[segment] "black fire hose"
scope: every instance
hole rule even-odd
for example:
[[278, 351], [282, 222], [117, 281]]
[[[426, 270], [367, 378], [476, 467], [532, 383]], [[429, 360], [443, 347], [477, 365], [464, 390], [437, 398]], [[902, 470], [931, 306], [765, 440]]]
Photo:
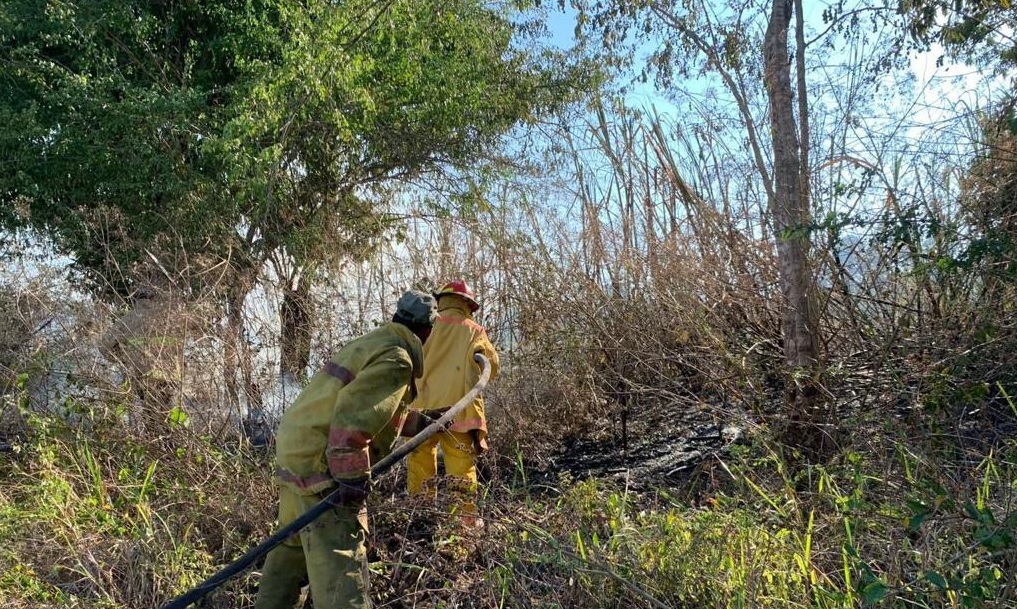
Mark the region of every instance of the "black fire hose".
[[[338, 489], [309, 510], [206, 580], [191, 590], [177, 597], [161, 608], [164, 609], [184, 609], [205, 596], [233, 577], [245, 570], [259, 558], [323, 514], [334, 506], [334, 499], [340, 493]], [[448, 424], [482, 392], [490, 378], [491, 370], [490, 362], [482, 354], [475, 354], [474, 359], [483, 366], [482, 374], [476, 385], [444, 414], [413, 437], [401, 445], [386, 457], [376, 463], [371, 469], [372, 478], [378, 477]]]

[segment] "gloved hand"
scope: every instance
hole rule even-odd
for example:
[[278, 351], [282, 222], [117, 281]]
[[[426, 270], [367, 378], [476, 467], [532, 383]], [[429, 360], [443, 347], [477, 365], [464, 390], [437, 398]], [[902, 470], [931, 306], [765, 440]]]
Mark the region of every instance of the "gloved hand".
[[369, 477], [349, 480], [341, 479], [335, 479], [336, 487], [323, 491], [322, 498], [330, 501], [333, 505], [340, 506], [350, 506], [362, 503], [366, 500], [371, 491], [371, 481]]
[[410, 438], [418, 434], [428, 423], [427, 417], [417, 410], [409, 410], [399, 434], [402, 437]]
[[[411, 437], [415, 436], [440, 418], [442, 412], [428, 413], [410, 409], [399, 436], [406, 437]], [[452, 421], [450, 421], [443, 427], [446, 429], [451, 426]]]
[[475, 429], [470, 431], [473, 442], [475, 454], [478, 456], [483, 455], [488, 449], [488, 445], [485, 438], [481, 436], [480, 431]]

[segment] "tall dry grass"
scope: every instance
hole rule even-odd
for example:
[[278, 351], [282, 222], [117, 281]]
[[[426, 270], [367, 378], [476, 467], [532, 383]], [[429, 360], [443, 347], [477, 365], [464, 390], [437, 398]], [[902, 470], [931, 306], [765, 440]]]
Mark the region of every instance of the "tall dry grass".
[[[351, 267], [328, 279], [314, 296], [330, 314], [319, 317], [311, 362], [379, 319], [401, 287], [462, 276], [473, 283], [485, 305], [480, 318], [504, 353], [505, 373], [488, 392], [493, 445], [482, 508], [488, 527], [482, 536], [466, 536], [447, 515], [449, 506], [409, 506], [397, 474], [383, 484], [374, 500], [376, 599], [392, 606], [418, 606], [436, 597], [447, 606], [488, 607], [855, 607], [866, 603], [897, 607], [1005, 607], [1014, 600], [1014, 497], [1012, 280], [992, 258], [962, 265], [973, 233], [921, 231], [967, 223], [958, 208], [925, 202], [843, 224], [836, 216], [813, 227], [817, 288], [822, 299], [826, 386], [838, 414], [831, 427], [840, 447], [826, 463], [791, 467], [796, 447], [775, 445], [771, 427], [782, 417], [783, 371], [773, 239], [749, 179], [737, 166], [704, 168], [672, 153], [682, 132], [662, 122], [615, 127], [604, 116], [594, 128], [605, 155], [602, 165], [574, 145], [575, 173], [561, 183], [544, 184], [551, 206], [507, 188], [502, 203], [468, 217], [418, 220], [410, 234], [439, 247], [394, 248], [370, 265]], [[36, 284], [6, 292], [4, 358], [2, 489], [0, 493], [0, 592], [9, 606], [152, 607], [193, 585], [269, 532], [273, 515], [269, 454], [251, 452], [240, 431], [245, 407], [270, 394], [277, 341], [276, 295], [266, 277], [261, 298], [245, 307], [246, 344], [237, 350], [242, 399], [226, 391], [221, 309], [194, 301], [181, 282], [160, 286], [170, 312], [150, 316], [141, 336], [176, 336], [184, 347], [165, 358], [180, 363], [180, 377], [158, 405], [144, 389], [146, 363], [102, 349], [102, 340], [129, 309], [79, 299], [68, 309]], [[606, 438], [620, 416], [657, 422], [695, 408], [751, 427], [751, 445], [707, 456], [711, 485], [636, 493], [609, 483], [532, 475], [550, 465], [568, 437]], [[257, 583], [256, 569], [212, 597], [209, 607], [245, 607]]]

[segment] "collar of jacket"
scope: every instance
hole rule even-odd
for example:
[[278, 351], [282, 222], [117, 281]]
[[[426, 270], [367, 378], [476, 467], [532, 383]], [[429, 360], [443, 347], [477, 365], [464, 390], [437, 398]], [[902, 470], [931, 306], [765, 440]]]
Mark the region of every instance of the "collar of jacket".
[[410, 356], [413, 368], [413, 376], [417, 378], [421, 378], [423, 371], [423, 346], [419, 338], [408, 327], [396, 322], [389, 322], [389, 325], [394, 333], [398, 335], [405, 343], [406, 350]]
[[460, 304], [457, 302], [453, 303], [448, 303], [438, 308], [438, 316], [453, 316], [454, 313], [458, 313], [463, 317], [467, 319], [472, 319], [472, 315], [468, 307], [465, 303]]

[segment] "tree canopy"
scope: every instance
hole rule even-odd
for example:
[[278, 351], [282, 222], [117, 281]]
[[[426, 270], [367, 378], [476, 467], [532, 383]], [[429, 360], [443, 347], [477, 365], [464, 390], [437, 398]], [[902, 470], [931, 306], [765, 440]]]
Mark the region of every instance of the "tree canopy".
[[934, 42], [940, 44], [946, 52], [966, 61], [972, 61], [985, 66], [994, 66], [998, 69], [1010, 69], [1017, 65], [1017, 47], [1012, 36], [1014, 21], [1014, 12], [1009, 0], [900, 0], [898, 8], [913, 47], [922, 50], [928, 50]]
[[296, 261], [356, 251], [380, 231], [378, 195], [387, 184], [431, 171], [464, 169], [491, 150], [511, 127], [565, 102], [581, 72], [518, 48], [511, 18], [474, 1], [420, 2], [405, 0], [301, 3], [284, 0], [218, 0], [210, 2], [45, 2], [22, 0], [5, 3], [0, 12], [0, 41], [5, 59], [0, 75], [0, 117], [8, 127], [1, 136], [0, 221], [5, 228], [31, 228], [51, 237], [97, 292], [109, 294], [130, 294], [134, 268], [156, 249], [188, 252], [187, 265], [214, 265], [227, 258], [245, 273], [282, 248]]

